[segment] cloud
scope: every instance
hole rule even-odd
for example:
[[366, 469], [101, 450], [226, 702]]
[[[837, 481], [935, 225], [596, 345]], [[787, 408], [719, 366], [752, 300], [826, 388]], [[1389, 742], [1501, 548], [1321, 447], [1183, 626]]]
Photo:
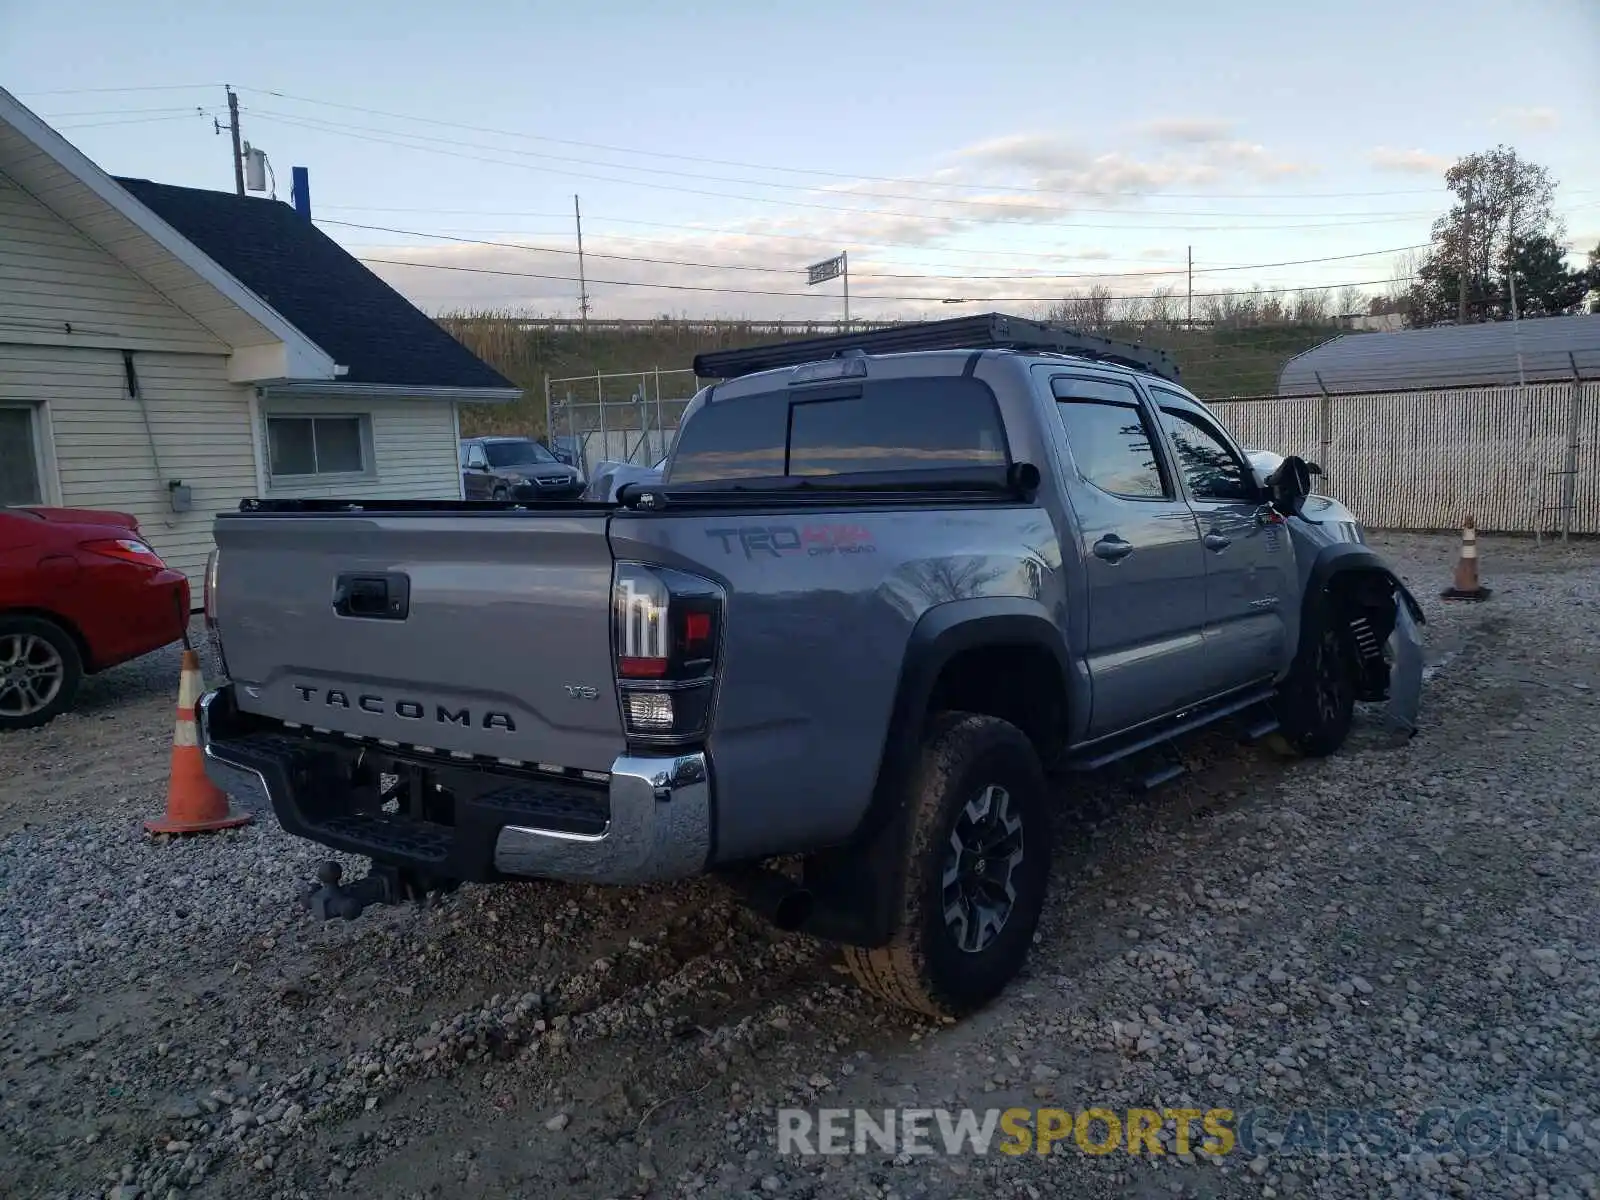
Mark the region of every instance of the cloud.
[[1495, 114], [1494, 124], [1507, 124], [1529, 133], [1553, 131], [1560, 123], [1560, 116], [1556, 109], [1546, 106], [1514, 106], [1501, 109]]
[[1158, 122], [1171, 146], [1149, 159], [1120, 150], [1096, 154], [1058, 134], [1020, 133], [990, 139], [955, 151], [953, 156], [963, 165], [945, 176], [951, 182], [987, 180], [1021, 184], [1042, 194], [1063, 193], [1094, 197], [1102, 207], [1105, 200], [1157, 193], [1179, 187], [1207, 187], [1231, 176], [1267, 180], [1307, 173], [1315, 168], [1279, 157], [1262, 144], [1226, 137], [1231, 127], [1223, 122], [1191, 120]]
[[[1203, 129], [1167, 129], [1168, 144], [1144, 155], [1126, 147], [1103, 152], [1064, 134], [1019, 131], [953, 149], [937, 164], [912, 172], [915, 181], [850, 180], [796, 195], [797, 203], [713, 229], [689, 228], [624, 236], [606, 228], [585, 234], [588, 289], [596, 315], [650, 318], [666, 312], [793, 320], [835, 318], [843, 308], [838, 285], [805, 286], [804, 266], [848, 248], [852, 312], [865, 316], [951, 315], [941, 302], [950, 297], [1024, 305], [1100, 282], [1120, 293], [1144, 292], [1169, 279], [1092, 274], [1123, 264], [1180, 262], [1182, 253], [1142, 248], [1149, 241], [1183, 236], [1149, 231], [1151, 223], [1184, 224], [1180, 215], [1160, 216], [1144, 203], [1164, 193], [1273, 182], [1314, 168], [1281, 157], [1261, 143], [1230, 137], [1220, 121]], [[525, 245], [443, 244], [359, 248], [362, 257], [412, 265], [375, 264], [372, 268], [427, 312], [491, 308], [568, 316], [577, 308], [576, 260], [567, 242]], [[988, 255], [967, 249], [978, 239], [998, 248]], [[507, 234], [478, 235], [508, 242]]]
[[1392, 173], [1442, 176], [1456, 161], [1448, 156], [1434, 154], [1418, 149], [1397, 149], [1386, 147], [1377, 147], [1370, 152], [1369, 161], [1378, 170]]
[[1050, 172], [1080, 168], [1089, 157], [1083, 149], [1056, 135], [1032, 134], [1012, 134], [991, 139], [955, 151], [955, 158], [1005, 168], [1016, 168]]
[[1137, 127], [1141, 132], [1157, 141], [1184, 144], [1199, 144], [1227, 140], [1234, 130], [1234, 122], [1215, 118], [1166, 118], [1148, 121]]

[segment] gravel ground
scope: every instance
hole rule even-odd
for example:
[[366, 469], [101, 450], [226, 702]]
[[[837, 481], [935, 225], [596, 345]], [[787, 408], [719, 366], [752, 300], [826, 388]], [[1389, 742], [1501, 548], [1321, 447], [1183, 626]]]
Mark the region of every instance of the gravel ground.
[[[992, 1007], [957, 1026], [931, 1026], [861, 997], [826, 946], [766, 931], [710, 883], [626, 892], [541, 884], [463, 891], [428, 910], [376, 910], [355, 924], [314, 924], [292, 900], [324, 854], [265, 823], [196, 840], [152, 841], [138, 823], [161, 809], [178, 669], [171, 650], [89, 682], [80, 712], [0, 743], [0, 1176], [6, 1196], [783, 1196], [1600, 1196], [1600, 807], [1593, 798], [1600, 740], [1600, 547], [1482, 541], [1488, 604], [1449, 607], [1435, 599], [1454, 563], [1452, 538], [1379, 537], [1428, 609], [1429, 670], [1420, 736], [1396, 749], [1369, 718], [1343, 754], [1321, 762], [1288, 762], [1213, 734], [1182, 747], [1192, 773], [1148, 795], [1113, 777], [1074, 785], [1041, 936], [1025, 975]], [[1230, 1155], [1165, 1153], [1086, 1155], [1069, 1138], [1048, 1156], [779, 1155], [773, 1110], [778, 1106], [1273, 1110]], [[1381, 1110], [1402, 1131], [1432, 1108], [1554, 1116], [1541, 1145], [1480, 1137], [1481, 1149], [1350, 1150], [1325, 1126], [1326, 1152], [1312, 1153], [1292, 1111]]]

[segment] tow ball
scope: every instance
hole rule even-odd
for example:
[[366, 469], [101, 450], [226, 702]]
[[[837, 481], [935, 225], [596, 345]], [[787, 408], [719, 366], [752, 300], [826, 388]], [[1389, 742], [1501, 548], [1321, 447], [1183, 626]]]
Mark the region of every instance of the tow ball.
[[453, 885], [430, 880], [414, 872], [387, 865], [374, 863], [364, 877], [349, 884], [341, 884], [343, 868], [337, 861], [321, 863], [316, 872], [317, 885], [301, 895], [301, 903], [321, 920], [336, 919], [355, 920], [369, 907], [377, 904], [392, 905], [410, 902], [421, 908], [443, 892], [455, 890]]

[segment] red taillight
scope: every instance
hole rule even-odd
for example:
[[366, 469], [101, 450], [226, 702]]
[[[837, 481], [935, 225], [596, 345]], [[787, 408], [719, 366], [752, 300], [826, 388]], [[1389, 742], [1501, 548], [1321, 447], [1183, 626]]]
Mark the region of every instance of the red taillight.
[[84, 550], [101, 556], [164, 570], [166, 565], [163, 559], [147, 544], [133, 537], [85, 542], [80, 547]]
[[669, 660], [664, 657], [654, 658], [631, 656], [618, 657], [618, 673], [621, 678], [648, 679], [659, 679], [666, 675]]
[[684, 631], [685, 650], [692, 652], [708, 645], [713, 625], [712, 619], [709, 613], [701, 612], [688, 612], [685, 617], [683, 625]]
[[613, 614], [616, 671], [625, 726], [631, 736], [659, 741], [686, 741], [703, 737], [708, 729], [726, 593], [709, 580], [665, 568], [619, 562], [614, 575]]

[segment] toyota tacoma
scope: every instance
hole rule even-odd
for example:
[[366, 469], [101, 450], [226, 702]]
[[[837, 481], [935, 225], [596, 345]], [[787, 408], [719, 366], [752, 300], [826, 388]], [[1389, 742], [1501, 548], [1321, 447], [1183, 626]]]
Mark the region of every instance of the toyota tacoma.
[[1341, 748], [1357, 702], [1387, 702], [1390, 723], [1413, 732], [1420, 684], [1419, 607], [1343, 506], [1310, 492], [1314, 468], [1299, 457], [1253, 461], [1159, 351], [996, 314], [700, 356], [696, 373], [712, 381], [690, 403], [660, 479], [624, 485], [603, 502], [250, 500], [218, 519], [203, 603], [226, 678], [198, 706], [210, 776], [247, 808], [270, 808], [289, 832], [373, 862], [365, 878], [346, 884], [330, 863], [306, 899], [326, 917], [474, 882], [547, 879], [626, 885], [716, 873], [776, 925], [838, 942], [861, 984], [890, 1002], [956, 1017], [992, 999], [1023, 966], [1046, 895], [1053, 810], [1073, 804], [1072, 779], [1221, 720], [1314, 757]]

